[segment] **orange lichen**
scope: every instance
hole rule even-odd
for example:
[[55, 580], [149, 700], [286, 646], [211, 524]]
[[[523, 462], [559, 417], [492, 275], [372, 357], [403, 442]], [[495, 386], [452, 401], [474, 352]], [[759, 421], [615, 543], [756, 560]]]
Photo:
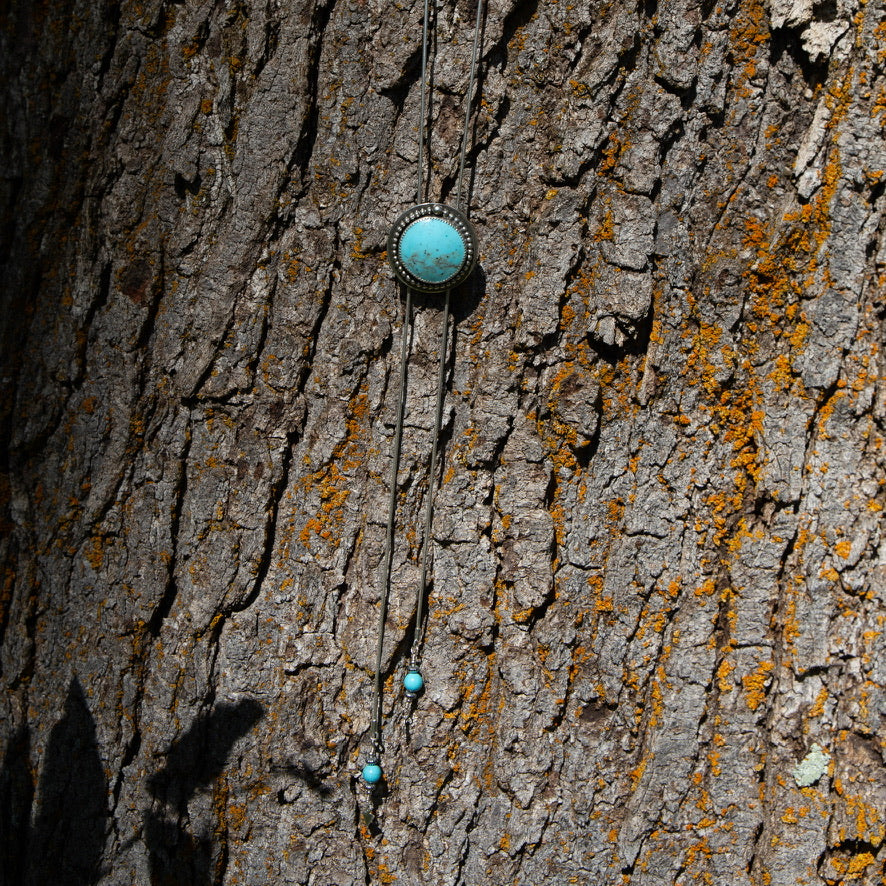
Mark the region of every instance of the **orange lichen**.
[[368, 396], [365, 383], [349, 404], [345, 439], [334, 447], [331, 462], [306, 475], [299, 484], [306, 490], [315, 490], [319, 496], [320, 508], [316, 514], [308, 518], [299, 534], [299, 539], [305, 547], [310, 547], [311, 538], [315, 536], [335, 547], [339, 544], [339, 531], [344, 523], [345, 505], [351, 493], [353, 471], [362, 465], [366, 456], [365, 449], [358, 441], [368, 410]]
[[94, 536], [91, 540], [90, 544], [85, 553], [86, 558], [93, 570], [98, 571], [101, 569], [104, 559], [104, 550], [108, 540], [101, 536]]
[[746, 694], [746, 702], [749, 710], [756, 711], [765, 698], [765, 688], [770, 678], [770, 673], [774, 667], [774, 663], [770, 661], [763, 661], [753, 673], [742, 677], [742, 684]]
[[758, 54], [764, 51], [769, 38], [768, 23], [768, 15], [761, 0], [749, 0], [742, 3], [731, 23], [729, 46], [739, 72], [736, 85], [740, 96], [749, 95], [746, 83], [756, 75]]
[[379, 882], [383, 884], [389, 884], [397, 881], [397, 876], [392, 873], [386, 863], [380, 863], [377, 866], [376, 871]]
[[834, 545], [834, 550], [841, 558], [846, 559], [850, 556], [852, 544], [850, 540], [845, 539]]
[[729, 659], [724, 659], [720, 664], [717, 669], [716, 675], [720, 692], [724, 693], [732, 691], [733, 686], [731, 676], [735, 666]]
[[649, 756], [644, 756], [640, 761], [637, 766], [632, 769], [629, 773], [631, 780], [631, 790], [635, 790], [641, 779], [647, 767], [649, 760]]
[[824, 706], [829, 696], [829, 689], [824, 685], [819, 691], [815, 700], [807, 715], [808, 719], [821, 716], [824, 711]]

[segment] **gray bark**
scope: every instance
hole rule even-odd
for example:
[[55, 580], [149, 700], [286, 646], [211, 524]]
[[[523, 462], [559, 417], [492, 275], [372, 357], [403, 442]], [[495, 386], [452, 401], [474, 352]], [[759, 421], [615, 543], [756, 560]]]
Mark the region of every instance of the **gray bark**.
[[[370, 798], [357, 781], [365, 757], [403, 305], [382, 253], [389, 224], [414, 199], [421, 5], [358, 0], [2, 3], [2, 440], [0, 884], [532, 884], [881, 884], [886, 826], [886, 577], [884, 421], [886, 14], [882, 0], [593, 3], [491, 1], [484, 27], [480, 95], [469, 160], [472, 213], [481, 241], [481, 269], [456, 298], [438, 479], [426, 476], [441, 315], [434, 297], [420, 301], [412, 345], [386, 658], [385, 788]], [[468, 73], [472, 4], [441, 3], [436, 15], [429, 198], [451, 200]], [[425, 694], [411, 707], [400, 688], [410, 636], [423, 501], [437, 481]]]

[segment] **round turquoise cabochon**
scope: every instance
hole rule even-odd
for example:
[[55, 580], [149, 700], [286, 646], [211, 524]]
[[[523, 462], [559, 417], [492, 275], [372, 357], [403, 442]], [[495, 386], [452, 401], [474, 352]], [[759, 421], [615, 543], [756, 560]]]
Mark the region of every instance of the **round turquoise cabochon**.
[[420, 280], [434, 284], [442, 284], [456, 276], [462, 268], [466, 255], [465, 242], [455, 227], [443, 218], [431, 216], [426, 216], [413, 221], [403, 232], [399, 244], [399, 258], [407, 270]]
[[476, 233], [466, 215], [460, 209], [437, 203], [426, 203], [413, 206], [401, 213], [390, 230], [387, 242], [387, 256], [397, 278], [410, 289], [430, 293], [441, 292], [458, 286], [472, 273], [478, 257], [478, 243]]

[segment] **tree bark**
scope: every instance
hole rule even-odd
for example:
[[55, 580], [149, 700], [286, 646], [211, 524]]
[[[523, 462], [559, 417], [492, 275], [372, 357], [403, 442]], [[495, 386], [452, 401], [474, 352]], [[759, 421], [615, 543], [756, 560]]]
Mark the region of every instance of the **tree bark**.
[[[467, 178], [482, 260], [471, 282], [455, 293], [438, 477], [427, 477], [441, 314], [437, 297], [419, 299], [412, 336], [385, 656], [384, 786], [369, 795], [358, 779], [369, 748], [371, 694], [404, 303], [383, 256], [388, 226], [415, 197], [422, 3], [253, 0], [0, 3], [2, 126], [2, 483], [0, 884], [527, 884], [876, 884], [886, 882], [886, 607], [884, 424], [886, 9], [882, 0], [673, 0], [662, 3], [491, 0], [485, 19]], [[434, 4], [427, 199], [453, 201], [474, 18], [471, 2]], [[437, 484], [422, 698], [409, 704], [400, 687], [411, 638], [424, 500]]]

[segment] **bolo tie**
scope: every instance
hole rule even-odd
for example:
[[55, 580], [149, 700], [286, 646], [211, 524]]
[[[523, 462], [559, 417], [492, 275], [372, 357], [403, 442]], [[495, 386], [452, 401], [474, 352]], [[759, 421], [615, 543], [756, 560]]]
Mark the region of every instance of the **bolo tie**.
[[478, 257], [478, 238], [469, 219], [469, 203], [463, 186], [466, 155], [479, 46], [483, 0], [477, 0], [468, 89], [465, 98], [465, 114], [460, 150], [455, 205], [423, 201], [425, 185], [423, 171], [428, 89], [429, 0], [424, 0], [419, 132], [416, 203], [398, 216], [387, 238], [387, 256], [394, 274], [406, 291], [404, 324], [402, 329], [398, 389], [382, 574], [372, 706], [371, 745], [361, 772], [364, 785], [370, 790], [382, 781], [383, 731], [383, 653], [396, 520], [397, 484], [402, 438], [409, 343], [412, 337], [414, 292], [442, 296], [442, 330], [440, 339], [436, 398], [420, 560], [420, 576], [416, 594], [413, 634], [407, 671], [403, 679], [405, 694], [412, 701], [418, 698], [426, 683], [420, 669], [422, 642], [426, 628], [425, 599], [427, 593], [438, 448], [444, 395], [451, 292], [471, 275]]

